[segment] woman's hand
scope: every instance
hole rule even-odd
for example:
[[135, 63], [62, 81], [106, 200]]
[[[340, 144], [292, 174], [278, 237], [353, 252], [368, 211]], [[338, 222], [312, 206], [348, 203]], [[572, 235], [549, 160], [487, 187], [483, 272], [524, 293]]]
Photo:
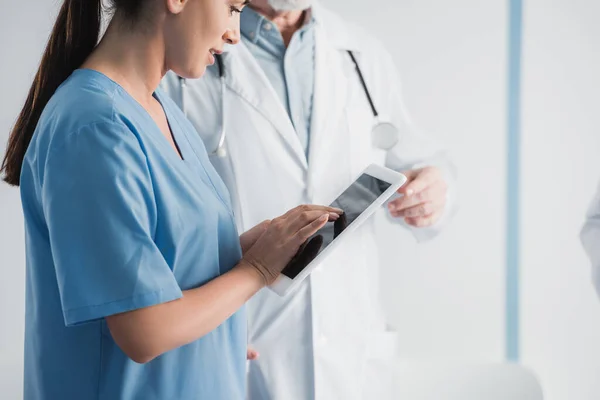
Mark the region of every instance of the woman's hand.
[[295, 208], [280, 217], [273, 219], [264, 232], [254, 243], [252, 247], [244, 254], [243, 261], [255, 269], [266, 285], [273, 283], [288, 263], [297, 253], [300, 247], [314, 234], [330, 220], [336, 221], [344, 211], [336, 208], [312, 205], [304, 205]]
[[258, 239], [267, 229], [271, 222], [270, 220], [266, 220], [255, 226], [249, 230], [240, 235], [240, 242], [243, 254], [245, 254], [255, 243]]

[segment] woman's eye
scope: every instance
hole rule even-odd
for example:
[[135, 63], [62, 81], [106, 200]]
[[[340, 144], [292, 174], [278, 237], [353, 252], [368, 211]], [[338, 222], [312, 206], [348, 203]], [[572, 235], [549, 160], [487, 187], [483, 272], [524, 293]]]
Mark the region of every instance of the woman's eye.
[[230, 13], [231, 17], [234, 13], [241, 13], [241, 10], [234, 6], [230, 6]]

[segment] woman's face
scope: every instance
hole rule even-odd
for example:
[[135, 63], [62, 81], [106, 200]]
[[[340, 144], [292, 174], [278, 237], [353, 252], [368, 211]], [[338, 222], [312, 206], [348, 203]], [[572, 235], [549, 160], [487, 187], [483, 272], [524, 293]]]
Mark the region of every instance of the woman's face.
[[168, 10], [165, 28], [166, 57], [167, 67], [180, 76], [187, 78], [198, 78], [202, 76], [207, 66], [215, 62], [213, 54], [222, 52], [225, 43], [236, 44], [239, 40], [239, 14], [248, 1], [242, 0], [165, 0]]

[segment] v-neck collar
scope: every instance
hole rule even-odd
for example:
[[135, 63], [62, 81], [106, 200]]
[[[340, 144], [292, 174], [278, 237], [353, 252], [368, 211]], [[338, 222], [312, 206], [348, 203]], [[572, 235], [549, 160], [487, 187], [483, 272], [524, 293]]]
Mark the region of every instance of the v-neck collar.
[[152, 95], [159, 103], [163, 111], [173, 139], [179, 151], [179, 155], [175, 150], [167, 138], [166, 138], [158, 125], [147, 110], [128, 92], [120, 85], [102, 73], [97, 72], [107, 79], [111, 80], [116, 86], [118, 91], [131, 102], [140, 114], [152, 128], [154, 132], [150, 132], [148, 135], [155, 143], [172, 163], [179, 167], [186, 166], [191, 169], [193, 164], [198, 163], [202, 164], [199, 156], [191, 144], [185, 130], [174, 115], [158, 90], [154, 91]]
[[212, 187], [214, 194], [226, 207], [232, 213], [231, 206], [224, 195], [227, 191], [224, 183], [216, 184], [215, 179], [219, 180], [218, 175], [209, 173], [207, 168], [210, 164], [207, 155], [199, 153], [201, 150], [192, 144], [189, 134], [194, 133], [188, 131], [180, 119], [175, 115], [166, 98], [158, 90], [153, 93], [153, 97], [157, 100], [162, 108], [174, 141], [182, 157], [175, 151], [150, 114], [140, 103], [119, 84], [101, 72], [91, 69], [78, 69], [76, 73], [90, 73], [104, 83], [100, 83], [104, 89], [108, 88], [105, 83], [110, 82], [110, 86], [115, 89], [111, 96], [119, 96], [128, 102], [139, 116], [147, 122], [143, 123], [152, 129], [143, 135], [154, 143], [160, 153], [164, 156], [171, 167], [179, 171], [181, 177], [191, 185], [197, 187], [193, 180], [192, 176], [196, 174], [208, 187]]
[[[211, 164], [208, 159], [208, 155], [202, 156], [192, 144], [185, 128], [181, 124], [179, 119], [174, 116], [168, 106], [165, 106], [157, 90], [153, 94], [163, 108], [165, 115], [170, 126], [171, 132], [183, 158], [182, 160], [173, 150], [167, 140], [163, 140], [168, 146], [173, 156], [184, 166], [192, 170], [196, 170], [200, 175], [200, 179], [203, 179], [207, 185], [212, 186], [214, 193], [226, 207], [233, 216], [230, 203], [224, 199], [222, 192], [228, 190], [221, 181], [220, 190], [213, 179], [219, 179], [218, 175], [212, 177], [208, 171], [206, 163]], [[201, 161], [205, 158], [205, 162]]]
[[[186, 138], [181, 136], [185, 135], [179, 124], [172, 123], [175, 119], [165, 105], [165, 103], [158, 93], [158, 91], [154, 91], [152, 95], [159, 103], [165, 115], [173, 141], [179, 152], [178, 154], [166, 138], [158, 125], [147, 110], [126, 90], [118, 83], [105, 74], [94, 69], [86, 68], [76, 69], [74, 73], [90, 73], [103, 80], [110, 82], [122, 96], [126, 98], [129, 102], [132, 102], [140, 113], [155, 129], [157, 135], [151, 135], [158, 145], [162, 148], [165, 153], [170, 153], [168, 157], [177, 163], [185, 163], [190, 155], [188, 151], [183, 149], [182, 144]], [[177, 129], [173, 126], [177, 124]], [[181, 134], [177, 131], [181, 129]]]
[[187, 162], [189, 155], [187, 149], [184, 151], [182, 144], [188, 138], [180, 137], [185, 135], [185, 134], [178, 123], [172, 123], [177, 120], [171, 115], [170, 110], [168, 110], [157, 91], [154, 91], [153, 96], [160, 105], [164, 113], [171, 136], [177, 150], [177, 152], [173, 148], [156, 123], [150, 114], [144, 109], [149, 118], [153, 121], [157, 129], [161, 134], [163, 141], [179, 162]]

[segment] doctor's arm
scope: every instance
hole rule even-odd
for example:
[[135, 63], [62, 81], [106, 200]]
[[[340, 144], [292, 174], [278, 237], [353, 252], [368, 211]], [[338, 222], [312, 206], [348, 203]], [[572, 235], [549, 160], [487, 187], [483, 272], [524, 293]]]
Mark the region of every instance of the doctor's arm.
[[430, 239], [438, 234], [455, 211], [457, 204], [456, 175], [454, 166], [445, 150], [431, 138], [416, 130], [411, 121], [402, 98], [400, 82], [398, 76], [397, 70], [389, 54], [385, 53], [387, 61], [383, 63], [386, 73], [381, 75], [387, 79], [388, 84], [384, 87], [391, 88], [384, 96], [391, 121], [401, 131], [398, 143], [386, 153], [386, 166], [403, 173], [407, 176], [408, 182], [398, 191], [401, 196], [388, 204], [390, 218], [400, 222], [409, 228], [418, 241]]
[[585, 221], [580, 233], [580, 239], [583, 247], [591, 263], [593, 282], [599, 297], [600, 295], [600, 184], [586, 215]]

